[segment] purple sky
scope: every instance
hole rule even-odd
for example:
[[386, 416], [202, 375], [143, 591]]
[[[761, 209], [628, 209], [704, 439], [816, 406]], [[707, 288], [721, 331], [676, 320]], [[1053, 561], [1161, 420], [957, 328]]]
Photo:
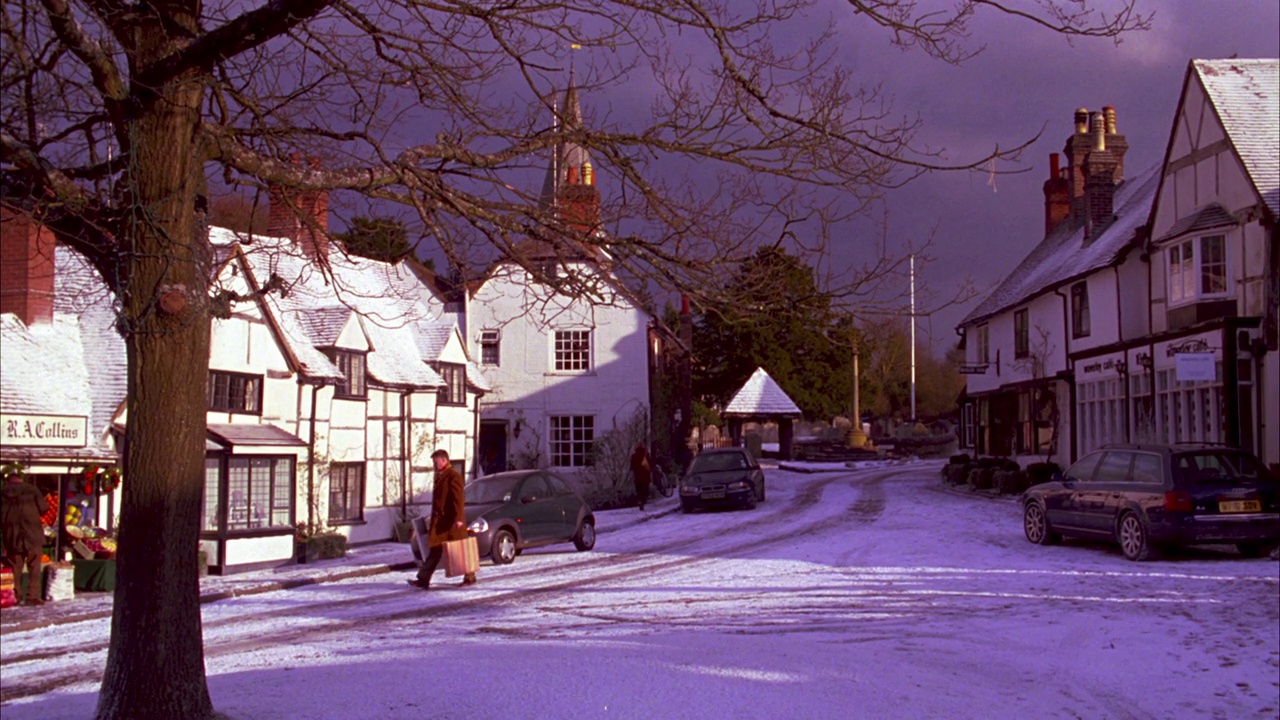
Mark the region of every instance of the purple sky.
[[[922, 280], [941, 294], [968, 277], [974, 281], [979, 295], [969, 302], [921, 319], [919, 329], [939, 354], [956, 341], [953, 328], [1043, 237], [1043, 182], [1048, 176], [1049, 153], [1060, 152], [1072, 128], [1072, 113], [1079, 106], [1099, 111], [1104, 105], [1116, 106], [1119, 130], [1130, 142], [1125, 164], [1129, 176], [1161, 162], [1188, 62], [1191, 58], [1276, 57], [1280, 54], [1280, 5], [1270, 0], [1209, 2], [1198, 0], [1170, 0], [1143, 4], [1155, 13], [1153, 30], [1126, 36], [1118, 46], [1107, 40], [1068, 40], [989, 13], [973, 25], [973, 42], [987, 45], [982, 55], [957, 67], [934, 61], [917, 52], [900, 53], [880, 37], [865, 44], [850, 42], [845, 55], [852, 66], [882, 80], [901, 112], [919, 112], [926, 123], [918, 138], [945, 148], [957, 159], [988, 152], [996, 142], [1007, 148], [1044, 131], [1023, 157], [1026, 174], [998, 176], [991, 187], [987, 174], [948, 173], [922, 178], [890, 198], [890, 241], [905, 247], [939, 228], [931, 253], [936, 260], [921, 271]], [[844, 20], [854, 37], [869, 35], [854, 19]]]

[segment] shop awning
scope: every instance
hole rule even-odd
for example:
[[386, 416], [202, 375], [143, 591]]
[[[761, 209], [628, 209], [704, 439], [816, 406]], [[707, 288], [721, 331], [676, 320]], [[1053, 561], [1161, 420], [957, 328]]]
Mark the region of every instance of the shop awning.
[[248, 446], [263, 447], [305, 447], [307, 443], [286, 430], [270, 424], [211, 424], [206, 425], [207, 433], [206, 449], [223, 451], [238, 447]]

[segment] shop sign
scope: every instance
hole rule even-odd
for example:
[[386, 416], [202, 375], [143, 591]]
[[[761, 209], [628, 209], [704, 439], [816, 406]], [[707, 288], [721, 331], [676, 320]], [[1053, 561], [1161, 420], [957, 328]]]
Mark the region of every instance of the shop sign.
[[1211, 352], [1207, 353], [1193, 353], [1183, 352], [1175, 355], [1175, 379], [1180, 382], [1211, 382], [1216, 380], [1215, 354]]
[[0, 445], [9, 446], [54, 447], [86, 447], [88, 443], [87, 418], [82, 416], [39, 415], [29, 414], [6, 414], [0, 414]]

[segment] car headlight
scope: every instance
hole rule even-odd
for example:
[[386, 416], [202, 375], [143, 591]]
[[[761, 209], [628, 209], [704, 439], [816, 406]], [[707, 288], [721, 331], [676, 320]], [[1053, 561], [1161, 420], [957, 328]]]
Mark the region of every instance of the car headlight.
[[700, 488], [694, 485], [690, 485], [682, 484], [680, 487], [680, 491], [681, 495], [700, 495]]
[[742, 490], [750, 488], [750, 483], [746, 481], [741, 480], [737, 481], [731, 482], [726, 485], [728, 490]]
[[473, 533], [482, 534], [488, 531], [489, 527], [487, 521], [483, 518], [478, 518], [470, 524], [467, 529]]

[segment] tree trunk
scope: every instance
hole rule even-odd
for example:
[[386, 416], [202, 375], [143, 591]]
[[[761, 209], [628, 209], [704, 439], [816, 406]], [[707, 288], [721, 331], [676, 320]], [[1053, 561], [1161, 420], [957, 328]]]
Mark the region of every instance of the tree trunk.
[[[204, 172], [196, 139], [204, 84], [198, 71], [157, 88], [131, 87], [135, 112], [127, 129], [130, 157], [124, 201], [128, 215], [121, 238], [127, 275], [120, 291], [128, 357], [127, 429], [118, 557], [118, 581], [113, 609], [111, 642], [97, 710], [99, 720], [130, 718], [213, 718], [205, 674], [199, 596], [197, 541], [203, 476], [210, 327], [208, 311], [208, 240], [196, 203]], [[133, 75], [165, 57], [185, 42], [172, 26], [144, 26], [135, 35], [138, 46]], [[199, 0], [178, 0], [165, 3], [165, 20], [195, 30], [199, 11]]]

